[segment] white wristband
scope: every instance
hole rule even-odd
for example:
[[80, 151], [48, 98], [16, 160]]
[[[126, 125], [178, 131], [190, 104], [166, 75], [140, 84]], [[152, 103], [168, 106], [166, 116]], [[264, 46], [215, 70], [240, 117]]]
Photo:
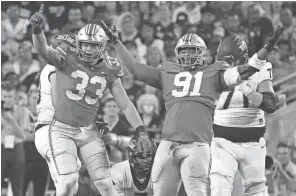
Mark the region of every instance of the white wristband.
[[265, 65], [266, 61], [267, 60], [260, 60], [258, 57], [257, 53], [256, 53], [249, 59], [248, 63], [249, 65], [259, 70]]

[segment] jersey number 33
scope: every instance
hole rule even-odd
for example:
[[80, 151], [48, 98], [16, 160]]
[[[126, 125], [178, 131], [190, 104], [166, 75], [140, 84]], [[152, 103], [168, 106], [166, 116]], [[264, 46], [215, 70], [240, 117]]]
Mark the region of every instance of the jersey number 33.
[[200, 96], [200, 89], [202, 80], [203, 72], [197, 72], [193, 75], [189, 72], [181, 72], [176, 75], [175, 74], [174, 84], [177, 88], [179, 90], [172, 90], [172, 95], [175, 97], [194, 96]]
[[[69, 99], [77, 101], [84, 99], [87, 104], [92, 105], [97, 103], [97, 101], [101, 99], [103, 95], [103, 93], [106, 88], [106, 83], [107, 83], [105, 78], [99, 76], [95, 76], [91, 78], [84, 72], [79, 70], [75, 70], [77, 71], [72, 72], [71, 77], [76, 78], [74, 79], [78, 78], [82, 79], [81, 82], [76, 85], [76, 89], [78, 92], [76, 93], [70, 90], [66, 90], [66, 94]], [[89, 83], [92, 84], [97, 84], [98, 88], [97, 88], [95, 93], [96, 97], [91, 97], [87, 95], [85, 95], [86, 91], [86, 87], [87, 88]]]

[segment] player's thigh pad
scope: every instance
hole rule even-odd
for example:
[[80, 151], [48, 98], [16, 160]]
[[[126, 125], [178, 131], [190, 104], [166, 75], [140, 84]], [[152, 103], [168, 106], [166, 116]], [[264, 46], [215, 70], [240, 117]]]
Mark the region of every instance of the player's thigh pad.
[[85, 166], [93, 181], [100, 180], [107, 178], [110, 176], [110, 165], [109, 160], [104, 142], [101, 138], [97, 137], [96, 138], [90, 141], [82, 146], [79, 147], [79, 154], [81, 158], [82, 161], [84, 162]]
[[81, 165], [77, 155], [77, 147], [74, 141], [73, 140], [73, 136], [76, 132], [74, 130], [56, 121], [54, 121], [51, 125], [50, 127], [48, 136], [49, 138], [51, 158], [58, 175], [65, 175], [75, 173], [79, 171]]
[[173, 142], [162, 140], [160, 143], [155, 156], [151, 174], [151, 178], [153, 183], [153, 188], [154, 196], [162, 196], [166, 195], [173, 196], [178, 194], [178, 191], [181, 184], [180, 165], [177, 161], [179, 160], [175, 159], [174, 158], [174, 150], [175, 150]]
[[262, 137], [258, 143], [252, 143], [240, 144], [245, 148], [246, 154], [244, 158], [240, 163], [240, 172], [241, 172], [244, 184], [245, 193], [251, 195], [256, 195], [256, 193], [260, 193], [265, 191], [265, 184], [266, 180], [265, 175], [265, 166], [266, 146], [265, 139], [263, 138]]
[[233, 143], [225, 139], [221, 138], [214, 138], [211, 144], [212, 163], [211, 167], [210, 176], [212, 195], [214, 191], [215, 190], [224, 189], [228, 189], [230, 192], [233, 188], [233, 183], [234, 177], [238, 167], [238, 163], [235, 156], [236, 152], [235, 153], [236, 144]]
[[210, 147], [209, 144], [203, 143], [194, 142], [194, 143], [181, 146], [177, 153], [182, 157], [184, 157], [181, 163], [181, 174], [185, 189], [188, 196], [199, 195], [206, 195], [207, 193], [209, 174], [211, 159]]

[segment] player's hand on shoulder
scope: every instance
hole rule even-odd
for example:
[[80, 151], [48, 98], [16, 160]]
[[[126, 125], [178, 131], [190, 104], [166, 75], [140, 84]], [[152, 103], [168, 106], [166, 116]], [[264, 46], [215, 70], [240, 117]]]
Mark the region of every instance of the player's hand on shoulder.
[[30, 21], [31, 24], [33, 29], [33, 33], [37, 34], [41, 33], [43, 26], [45, 25], [45, 21], [43, 15], [44, 5], [42, 4], [38, 12], [35, 13], [31, 16]]
[[111, 29], [106, 25], [104, 21], [101, 21], [100, 27], [101, 25], [101, 27], [105, 32], [109, 39], [111, 43], [115, 45], [116, 43], [120, 42], [119, 35], [118, 37], [118, 32], [115, 25], [114, 24], [113, 29]]

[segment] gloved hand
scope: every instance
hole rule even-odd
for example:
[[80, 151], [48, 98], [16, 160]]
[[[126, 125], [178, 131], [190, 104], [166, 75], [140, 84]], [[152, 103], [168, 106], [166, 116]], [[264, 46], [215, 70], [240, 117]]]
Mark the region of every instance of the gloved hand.
[[107, 135], [109, 131], [108, 124], [108, 123], [97, 121], [95, 121], [96, 127], [98, 132], [103, 135]]
[[272, 52], [271, 51], [278, 42], [279, 41], [282, 34], [284, 30], [284, 27], [279, 25], [276, 30], [272, 38], [269, 39], [264, 47], [265, 47], [268, 52]]
[[44, 28], [45, 22], [42, 12], [43, 14], [44, 7], [43, 3], [40, 7], [39, 11], [33, 14], [30, 19], [30, 22], [32, 26], [33, 34], [40, 34], [42, 31], [43, 26]]
[[151, 151], [152, 145], [150, 138], [148, 134], [145, 130], [144, 126], [139, 126], [136, 130], [136, 131], [138, 134], [137, 145], [137, 149], [138, 149], [143, 152], [143, 156], [146, 157], [147, 153]]
[[120, 42], [120, 40], [118, 36], [118, 32], [115, 25], [113, 26], [113, 30], [111, 30], [102, 20], [100, 25], [101, 27], [105, 32], [109, 39], [111, 43], [115, 45], [116, 43]]

